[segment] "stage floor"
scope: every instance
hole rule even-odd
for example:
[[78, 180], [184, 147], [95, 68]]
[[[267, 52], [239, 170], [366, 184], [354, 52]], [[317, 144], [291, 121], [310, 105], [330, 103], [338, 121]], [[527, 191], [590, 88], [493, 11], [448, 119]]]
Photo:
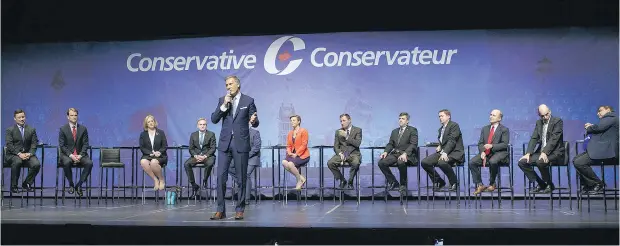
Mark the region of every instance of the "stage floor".
[[327, 200], [322, 203], [318, 201], [299, 202], [294, 200], [285, 204], [281, 201], [262, 200], [260, 204], [252, 203], [246, 207], [245, 219], [240, 221], [233, 220], [234, 208], [231, 201], [227, 201], [228, 219], [220, 221], [208, 220], [214, 211], [215, 204], [206, 202], [198, 203], [183, 201], [176, 205], [166, 205], [161, 201], [147, 200], [145, 206], [140, 203], [120, 200], [113, 204], [109, 199], [107, 205], [97, 205], [97, 200], [92, 200], [89, 207], [85, 199], [80, 206], [71, 199], [66, 200], [65, 205], [54, 206], [53, 199], [44, 199], [44, 205], [35, 204], [19, 208], [19, 199], [15, 199], [13, 208], [3, 207], [1, 215], [3, 225], [75, 225], [108, 226], [203, 227], [304, 228], [349, 228], [393, 229], [397, 228], [422, 229], [495, 229], [614, 229], [618, 238], [619, 211], [613, 209], [613, 201], [608, 201], [608, 207], [612, 209], [604, 213], [602, 201], [593, 201], [590, 213], [586, 208], [579, 212], [574, 200], [572, 210], [568, 210], [568, 201], [563, 201], [562, 208], [549, 209], [549, 200], [540, 200], [536, 202], [536, 210], [526, 207], [523, 200], [516, 200], [512, 208], [509, 200], [503, 201], [502, 208], [491, 208], [491, 201], [482, 201], [482, 208], [475, 208], [473, 203], [466, 205], [463, 200], [458, 208], [454, 199], [451, 204], [446, 204], [443, 200], [431, 201], [409, 201], [408, 206], [403, 206], [396, 200], [371, 202], [363, 200], [359, 206], [354, 200], [348, 200], [341, 204], [337, 201]]
[[536, 209], [528, 209], [522, 201], [516, 200], [512, 209], [509, 201], [503, 201], [502, 208], [490, 208], [490, 201], [482, 201], [482, 208], [474, 208], [473, 204], [465, 206], [463, 200], [459, 209], [454, 201], [447, 205], [443, 200], [431, 201], [409, 201], [408, 206], [400, 205], [399, 201], [362, 201], [360, 205], [351, 200], [341, 204], [337, 201], [327, 200], [322, 203], [315, 201], [290, 201], [286, 204], [280, 201], [263, 201], [259, 204], [252, 203], [246, 206], [245, 219], [240, 221], [233, 220], [234, 208], [231, 201], [227, 201], [227, 219], [222, 221], [212, 221], [208, 219], [215, 210], [215, 204], [206, 202], [198, 203], [183, 201], [176, 205], [165, 205], [161, 200], [158, 204], [151, 200], [147, 200], [145, 205], [121, 200], [113, 203], [108, 199], [108, 205], [103, 204], [97, 205], [97, 200], [92, 200], [90, 207], [83, 201], [81, 206], [70, 199], [63, 205], [55, 206], [52, 199], [45, 199], [43, 206], [35, 205], [2, 209], [2, 223], [21, 223], [121, 225], [172, 226], [242, 226], [265, 227], [305, 227], [414, 228], [418, 227], [431, 228], [457, 227], [462, 228], [569, 228], [598, 227], [619, 228], [618, 210], [613, 210], [613, 201], [608, 201], [608, 206], [612, 209], [605, 213], [602, 206], [602, 201], [594, 201], [590, 212], [577, 210], [575, 203], [572, 210], [568, 210], [568, 201], [563, 201], [562, 208], [549, 209], [548, 201], [542, 200], [536, 201]]

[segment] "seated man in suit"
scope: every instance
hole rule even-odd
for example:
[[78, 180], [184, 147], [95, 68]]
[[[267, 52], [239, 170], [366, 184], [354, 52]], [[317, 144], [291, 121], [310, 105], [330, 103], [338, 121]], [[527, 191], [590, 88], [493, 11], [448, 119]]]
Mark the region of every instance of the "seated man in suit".
[[[541, 104], [538, 108], [538, 113], [540, 118], [536, 123], [535, 129], [531, 136], [525, 155], [518, 162], [519, 167], [528, 178], [530, 182], [537, 182], [538, 185], [533, 192], [551, 193], [554, 188], [548, 167], [552, 162], [556, 163], [563, 162], [565, 152], [563, 136], [563, 121], [558, 117], [551, 116], [551, 110], [545, 104]], [[534, 170], [532, 164], [536, 164], [541, 174], [542, 180]], [[534, 148], [538, 145], [538, 148]]]
[[[509, 163], [509, 157], [508, 146], [510, 142], [510, 138], [509, 129], [500, 123], [503, 117], [502, 111], [495, 109], [491, 111], [489, 118], [490, 124], [482, 128], [478, 143], [479, 153], [470, 160], [469, 167], [473, 181], [476, 186], [474, 193], [476, 195], [484, 191], [492, 192], [497, 188], [495, 181], [499, 171], [499, 163]], [[483, 184], [481, 174], [481, 167], [485, 166], [489, 166], [489, 170], [490, 174], [488, 187]]]
[[[404, 112], [399, 114], [399, 119], [398, 121], [399, 127], [393, 130], [391, 133], [389, 141], [380, 157], [378, 164], [379, 168], [385, 176], [387, 181], [388, 189], [389, 191], [398, 187], [401, 193], [406, 192], [408, 182], [407, 181], [407, 163], [417, 163], [419, 153], [417, 153], [418, 141], [418, 133], [416, 128], [408, 125], [410, 117], [408, 113]], [[400, 186], [390, 169], [391, 166], [397, 166], [400, 174]]]
[[[362, 129], [351, 124], [351, 117], [347, 114], [340, 115], [341, 128], [335, 131], [334, 147], [335, 155], [329, 159], [327, 165], [336, 180], [340, 180], [340, 188], [343, 189], [346, 185], [349, 188], [353, 188], [353, 181], [359, 167], [361, 160], [360, 146], [362, 141]], [[339, 166], [344, 165], [346, 163], [351, 165], [349, 181], [345, 181], [344, 175], [339, 171]]]
[[[78, 115], [78, 110], [74, 108], [67, 109], [68, 124], [62, 126], [59, 131], [59, 135], [60, 161], [63, 168], [63, 171], [70, 187], [69, 194], [76, 192], [80, 197], [83, 196], [81, 185], [83, 184], [90, 174], [93, 166], [93, 161], [88, 157], [89, 139], [87, 128], [81, 124], [77, 125]], [[83, 167], [79, 182], [74, 185], [72, 177], [72, 167], [76, 166]]]
[[[246, 185], [246, 204], [249, 204], [249, 201], [251, 198], [252, 183], [251, 181], [252, 175], [256, 169], [256, 168], [260, 168], [260, 151], [262, 143], [259, 131], [250, 125], [249, 129], [251, 149], [250, 148], [248, 163]], [[235, 166], [234, 164], [229, 166], [229, 174], [236, 179]]]
[[215, 153], [216, 149], [216, 138], [215, 134], [207, 129], [207, 121], [204, 117], [197, 120], [197, 128], [199, 129], [191, 134], [188, 148], [191, 156], [185, 161], [184, 165], [188, 178], [189, 182], [192, 187], [192, 199], [196, 194], [200, 187], [200, 186], [196, 184], [193, 169], [196, 164], [204, 164], [204, 177], [202, 181], [203, 187], [207, 187], [207, 182], [216, 159]]
[[580, 178], [583, 192], [588, 192], [593, 194], [601, 193], [605, 186], [605, 182], [599, 179], [590, 166], [594, 160], [618, 164], [619, 143], [618, 136], [619, 126], [619, 122], [616, 114], [611, 106], [599, 106], [597, 114], [600, 120], [598, 125], [589, 123], [584, 124], [587, 134], [592, 134], [586, 148], [586, 152], [580, 154], [573, 159], [573, 163]]
[[29, 169], [26, 179], [22, 182], [22, 188], [29, 192], [34, 190], [33, 185], [35, 176], [37, 175], [40, 169], [40, 162], [36, 156], [36, 152], [38, 143], [38, 139], [36, 129], [26, 124], [26, 119], [25, 112], [20, 109], [14, 110], [14, 120], [16, 124], [8, 128], [5, 133], [5, 142], [6, 152], [4, 157], [4, 161], [11, 166], [11, 191], [15, 193], [19, 192], [17, 184], [22, 166], [28, 167]]
[[457, 177], [452, 167], [458, 163], [464, 163], [464, 148], [461, 131], [459, 125], [455, 122], [451, 120], [451, 115], [450, 111], [446, 109], [441, 109], [438, 114], [441, 125], [438, 136], [439, 144], [436, 149], [436, 153], [430, 155], [423, 159], [421, 163], [423, 169], [427, 172], [435, 187], [433, 188], [436, 190], [443, 188], [446, 184], [436, 171], [434, 167], [436, 165], [446, 174], [449, 180], [449, 191], [456, 191], [458, 187]]

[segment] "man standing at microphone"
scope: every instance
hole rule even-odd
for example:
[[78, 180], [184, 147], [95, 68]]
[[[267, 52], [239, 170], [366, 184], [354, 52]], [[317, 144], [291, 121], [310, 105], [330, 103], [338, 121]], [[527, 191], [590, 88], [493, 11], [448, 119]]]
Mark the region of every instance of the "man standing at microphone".
[[[225, 193], [229, 167], [232, 159], [234, 161], [235, 169], [238, 173], [235, 179], [238, 187], [246, 187], [248, 161], [250, 148], [249, 123], [254, 127], [258, 127], [259, 123], [257, 116], [257, 111], [253, 98], [240, 93], [240, 81], [238, 77], [234, 76], [226, 76], [225, 83], [228, 93], [226, 96], [219, 98], [217, 106], [211, 117], [212, 123], [216, 124], [222, 119], [222, 125], [219, 140], [218, 149], [217, 180], [218, 184], [217, 191], [217, 211], [210, 219], [215, 220], [226, 219], [224, 197]], [[236, 211], [235, 220], [242, 220], [244, 215], [245, 202], [238, 202], [235, 209]], [[238, 201], [245, 201], [246, 189], [239, 189], [238, 195]]]

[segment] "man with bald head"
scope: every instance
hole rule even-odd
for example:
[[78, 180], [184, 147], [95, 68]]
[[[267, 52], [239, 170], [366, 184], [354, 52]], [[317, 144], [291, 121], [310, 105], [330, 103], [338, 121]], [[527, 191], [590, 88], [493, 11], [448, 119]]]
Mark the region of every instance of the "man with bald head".
[[[510, 142], [510, 136], [509, 129], [501, 124], [500, 123], [503, 117], [502, 111], [495, 109], [491, 111], [489, 118], [490, 124], [482, 128], [478, 143], [479, 153], [470, 160], [469, 167], [473, 181], [476, 186], [474, 193], [476, 195], [484, 191], [492, 192], [497, 188], [495, 181], [498, 174], [500, 163], [509, 163], [509, 157], [508, 146]], [[488, 187], [483, 184], [481, 176], [481, 167], [484, 167], [488, 165], [490, 174], [489, 183]]]
[[[537, 122], [528, 145], [524, 156], [520, 159], [518, 164], [520, 168], [528, 178], [531, 183], [536, 182], [538, 185], [533, 192], [546, 193], [551, 193], [554, 188], [551, 178], [550, 172], [548, 168], [551, 163], [558, 163], [564, 160], [564, 154], [565, 150], [563, 136], [563, 122], [560, 118], [552, 116], [551, 111], [545, 104], [541, 104], [538, 108], [538, 114], [540, 118]], [[533, 163], [539, 168], [542, 178], [537, 175], [533, 168]]]

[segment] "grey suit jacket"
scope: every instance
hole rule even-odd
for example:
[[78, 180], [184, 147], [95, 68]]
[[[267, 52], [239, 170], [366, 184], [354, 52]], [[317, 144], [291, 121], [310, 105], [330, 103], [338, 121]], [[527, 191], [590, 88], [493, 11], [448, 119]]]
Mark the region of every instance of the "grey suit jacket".
[[[491, 143], [493, 146], [490, 150], [491, 155], [500, 155], [505, 158], [508, 158], [509, 155], [508, 150], [508, 145], [510, 142], [510, 137], [509, 128], [505, 127], [500, 123], [495, 130]], [[488, 138], [490, 134], [491, 126], [490, 124], [482, 128], [480, 136], [478, 143], [479, 152], [481, 153], [485, 151], [484, 145], [488, 143]]]
[[251, 148], [250, 149], [249, 156], [248, 165], [253, 166], [260, 166], [260, 154], [261, 154], [260, 150], [262, 143], [259, 131], [251, 127], [249, 128], [250, 140], [250, 144]]
[[601, 118], [598, 125], [592, 125], [586, 129], [588, 134], [592, 134], [587, 147], [587, 153], [591, 159], [601, 159], [618, 158], [619, 148], [619, 142], [618, 138], [619, 130], [619, 122], [616, 113], [612, 111]]
[[216, 146], [217, 142], [216, 141], [216, 137], [214, 133], [206, 129], [202, 145], [202, 149], [201, 147], [199, 131], [193, 132], [190, 137], [189, 147], [188, 147], [190, 155], [192, 156], [196, 155], [215, 156]]
[[362, 129], [356, 126], [352, 126], [348, 138], [340, 137], [338, 133], [339, 129], [335, 131], [334, 150], [336, 154], [348, 152], [350, 156], [351, 155], [356, 155], [361, 158], [360, 148], [359, 150], [362, 140]]

